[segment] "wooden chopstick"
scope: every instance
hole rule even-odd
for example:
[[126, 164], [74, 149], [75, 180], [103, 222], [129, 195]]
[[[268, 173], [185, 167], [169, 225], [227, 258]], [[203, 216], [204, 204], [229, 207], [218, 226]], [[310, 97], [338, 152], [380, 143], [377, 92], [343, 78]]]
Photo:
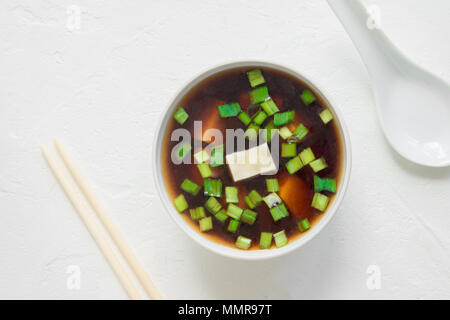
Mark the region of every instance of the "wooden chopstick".
[[127, 244], [119, 231], [99, 199], [96, 195], [82, 172], [72, 159], [63, 143], [59, 139], [55, 139], [54, 141], [56, 148], [76, 183], [96, 213], [99, 219], [105, 228], [123, 256], [135, 274], [150, 298], [155, 299], [162, 299], [161, 295], [130, 248]]
[[46, 148], [42, 146], [41, 149], [44, 157], [48, 163], [55, 176], [82, 219], [91, 235], [94, 239], [115, 273], [121, 283], [131, 299], [138, 300], [142, 298], [130, 278], [126, 270], [118, 259], [99, 228], [94, 219], [84, 204], [82, 199], [69, 182], [69, 177], [64, 173], [64, 169], [56, 160], [55, 156], [50, 153]]

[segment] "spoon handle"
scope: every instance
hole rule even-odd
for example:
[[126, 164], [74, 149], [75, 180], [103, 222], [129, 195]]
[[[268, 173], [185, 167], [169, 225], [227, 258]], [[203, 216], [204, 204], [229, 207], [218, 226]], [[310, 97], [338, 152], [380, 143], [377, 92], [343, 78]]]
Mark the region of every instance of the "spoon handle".
[[355, 45], [374, 82], [375, 87], [383, 85], [390, 76], [399, 69], [399, 65], [403, 61], [402, 55], [381, 30], [379, 16], [380, 12], [378, 7], [371, 7], [369, 11], [361, 4], [359, 0], [327, 0], [329, 5], [341, 22]]

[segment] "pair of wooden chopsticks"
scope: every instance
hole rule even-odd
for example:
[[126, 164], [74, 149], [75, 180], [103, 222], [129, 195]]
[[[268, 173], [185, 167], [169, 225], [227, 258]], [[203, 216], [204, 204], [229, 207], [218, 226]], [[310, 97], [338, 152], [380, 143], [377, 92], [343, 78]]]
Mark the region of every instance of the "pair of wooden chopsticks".
[[[161, 295], [127, 244], [98, 198], [93, 191], [84, 175], [73, 161], [62, 142], [55, 138], [54, 142], [57, 150], [68, 170], [83, 194], [116, 245], [150, 298], [155, 299], [162, 299]], [[41, 150], [52, 171], [85, 224], [88, 230], [94, 239], [115, 273], [131, 299], [143, 299], [134, 285], [127, 271], [119, 260], [103, 235], [101, 230], [85, 204], [80, 194], [76, 192], [63, 168], [56, 160], [56, 158], [46, 147], [42, 146]]]

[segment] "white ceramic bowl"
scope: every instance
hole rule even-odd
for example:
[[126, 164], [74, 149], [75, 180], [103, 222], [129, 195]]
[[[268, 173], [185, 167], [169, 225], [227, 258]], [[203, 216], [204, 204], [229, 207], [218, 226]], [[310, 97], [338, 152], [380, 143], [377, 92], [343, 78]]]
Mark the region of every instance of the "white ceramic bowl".
[[[173, 99], [164, 113], [157, 129], [157, 133], [155, 137], [153, 153], [153, 170], [155, 178], [155, 182], [162, 201], [169, 214], [180, 228], [186, 232], [191, 238], [204, 247], [214, 252], [224, 256], [246, 260], [256, 260], [277, 257], [292, 251], [302, 246], [317, 235], [325, 226], [329, 222], [336, 212], [344, 196], [349, 181], [351, 166], [351, 154], [350, 139], [341, 114], [325, 94], [305, 77], [290, 69], [273, 63], [257, 61], [241, 61], [218, 66], [200, 74], [187, 84], [183, 88]], [[225, 70], [245, 66], [258, 66], [271, 68], [280, 70], [292, 75], [307, 84], [315, 90], [327, 104], [333, 113], [342, 139], [342, 150], [343, 156], [342, 163], [341, 176], [337, 188], [337, 192], [331, 204], [323, 215], [315, 225], [306, 233], [295, 239], [285, 246], [281, 248], [266, 250], [251, 250], [247, 251], [222, 245], [208, 239], [192, 228], [176, 210], [173, 205], [167, 193], [162, 174], [161, 157], [163, 139], [167, 124], [174, 110], [178, 105], [181, 99], [197, 84], [201, 81], [217, 73]]]

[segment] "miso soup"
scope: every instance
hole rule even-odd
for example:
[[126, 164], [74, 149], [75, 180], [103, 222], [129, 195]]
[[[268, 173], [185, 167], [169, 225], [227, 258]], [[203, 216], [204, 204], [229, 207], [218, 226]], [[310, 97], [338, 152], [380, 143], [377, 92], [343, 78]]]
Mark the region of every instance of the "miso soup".
[[[332, 112], [312, 88], [288, 73], [267, 67], [250, 66], [231, 69], [217, 73], [201, 81], [184, 96], [174, 111], [165, 131], [162, 154], [164, 183], [174, 206], [190, 226], [212, 241], [244, 250], [254, 249], [258, 250], [282, 247], [313, 228], [332, 202], [339, 186], [341, 163], [341, 138]], [[265, 170], [261, 164], [234, 166], [226, 162], [228, 157], [239, 152], [247, 153], [254, 148], [270, 150], [270, 165], [275, 165], [279, 170]], [[227, 129], [242, 129], [244, 145], [235, 144], [235, 150], [227, 150]], [[187, 141], [171, 140], [175, 129], [185, 129], [191, 138]], [[204, 132], [212, 128], [223, 134], [223, 140], [208, 137]], [[202, 129], [200, 133], [194, 130], [195, 121], [201, 121]]]

